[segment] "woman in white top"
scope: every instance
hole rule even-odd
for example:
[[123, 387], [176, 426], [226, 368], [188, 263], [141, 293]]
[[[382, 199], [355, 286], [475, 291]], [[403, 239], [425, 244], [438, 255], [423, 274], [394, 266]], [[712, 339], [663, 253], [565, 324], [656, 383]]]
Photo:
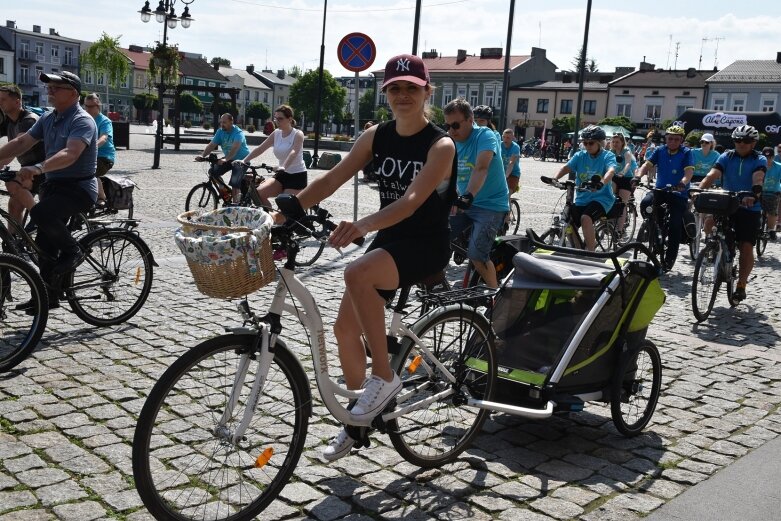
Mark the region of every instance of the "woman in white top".
[[280, 164], [275, 168], [276, 173], [272, 179], [267, 179], [257, 188], [261, 201], [264, 206], [270, 207], [269, 198], [274, 198], [282, 193], [295, 194], [307, 186], [307, 172], [303, 157], [304, 133], [294, 127], [296, 122], [293, 118], [293, 109], [287, 105], [281, 105], [274, 110], [274, 119], [278, 127], [267, 137], [265, 141], [244, 158], [243, 162], [248, 165], [251, 160], [273, 146], [273, 152]]

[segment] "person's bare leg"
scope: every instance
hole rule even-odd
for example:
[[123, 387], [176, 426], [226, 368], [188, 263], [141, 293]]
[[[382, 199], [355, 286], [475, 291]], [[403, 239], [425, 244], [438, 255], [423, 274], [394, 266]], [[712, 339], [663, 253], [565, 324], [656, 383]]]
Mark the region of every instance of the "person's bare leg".
[[739, 260], [739, 271], [737, 285], [739, 287], [744, 287], [747, 285], [747, 281], [753, 269], [755, 260], [754, 261], [753, 246], [750, 242], [740, 242], [739, 249], [740, 253]]
[[271, 207], [270, 199], [273, 198], [282, 193], [282, 184], [278, 181], [274, 179], [267, 179], [258, 187], [257, 191], [261, 201], [261, 204], [266, 207]]
[[590, 251], [594, 251], [596, 247], [596, 241], [594, 225], [592, 220], [590, 216], [582, 215], [581, 218], [581, 226], [583, 233], [584, 238], [586, 245], [586, 250]]
[[495, 267], [490, 259], [485, 262], [470, 259], [476, 270], [480, 275], [483, 280], [488, 287], [494, 288], [498, 288], [498, 282]]

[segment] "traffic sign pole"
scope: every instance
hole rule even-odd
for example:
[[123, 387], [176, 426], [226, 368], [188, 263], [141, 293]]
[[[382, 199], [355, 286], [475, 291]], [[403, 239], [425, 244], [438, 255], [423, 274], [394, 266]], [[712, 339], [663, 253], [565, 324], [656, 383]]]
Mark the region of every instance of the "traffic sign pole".
[[[354, 136], [356, 143], [359, 135], [359, 72], [355, 71], [354, 112]], [[357, 172], [354, 178], [354, 221], [357, 220], [358, 192], [358, 186], [359, 182]]]

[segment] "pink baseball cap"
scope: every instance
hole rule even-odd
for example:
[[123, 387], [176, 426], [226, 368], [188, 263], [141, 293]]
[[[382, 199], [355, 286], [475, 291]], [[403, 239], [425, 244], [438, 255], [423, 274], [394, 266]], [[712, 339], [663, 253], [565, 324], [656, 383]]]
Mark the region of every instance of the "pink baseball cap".
[[381, 88], [384, 88], [391, 83], [397, 81], [408, 81], [417, 85], [422, 86], [427, 85], [430, 81], [428, 70], [421, 58], [417, 56], [408, 54], [403, 54], [394, 57], [389, 60], [386, 65], [384, 79]]

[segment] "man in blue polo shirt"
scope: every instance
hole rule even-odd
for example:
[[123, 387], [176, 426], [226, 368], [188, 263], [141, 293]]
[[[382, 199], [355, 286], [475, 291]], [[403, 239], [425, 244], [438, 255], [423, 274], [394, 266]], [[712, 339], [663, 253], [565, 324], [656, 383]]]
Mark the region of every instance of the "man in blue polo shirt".
[[[665, 140], [666, 144], [656, 148], [649, 158], [640, 168], [637, 175], [638, 182], [654, 165], [657, 171], [655, 184], [656, 188], [674, 187], [674, 192], [659, 194], [665, 199], [656, 203], [667, 203], [669, 218], [666, 258], [661, 260], [664, 271], [670, 271], [675, 263], [684, 229], [684, 216], [687, 210], [689, 185], [695, 168], [691, 151], [688, 147], [682, 146], [685, 130], [679, 126], [672, 126], [666, 129]], [[654, 204], [654, 193], [650, 190], [641, 202], [641, 213], [644, 218], [648, 218], [647, 208]]]
[[[50, 307], [58, 307], [57, 285], [59, 277], [73, 270], [82, 258], [80, 248], [68, 231], [65, 224], [68, 218], [78, 213], [88, 211], [97, 199], [97, 183], [95, 177], [97, 157], [97, 133], [95, 120], [79, 106], [81, 79], [68, 71], [55, 74], [40, 74], [40, 80], [47, 84], [48, 98], [54, 110], [43, 115], [30, 130], [0, 148], [0, 164], [28, 150], [40, 141], [44, 142], [46, 158], [43, 162], [21, 168], [16, 177], [26, 183], [35, 176], [45, 175], [38, 202], [30, 211], [30, 218], [38, 227], [36, 242], [44, 254], [38, 258], [41, 275], [48, 286]], [[50, 262], [46, 257], [56, 260]], [[29, 304], [30, 311], [35, 308]]]
[[240, 163], [232, 164], [236, 161], [242, 160], [250, 153], [244, 132], [233, 124], [234, 119], [231, 113], [224, 113], [220, 119], [220, 127], [215, 133], [211, 141], [205, 148], [200, 156], [196, 156], [196, 161], [201, 161], [213, 151], [220, 147], [223, 153], [223, 157], [219, 159], [217, 164], [212, 167], [210, 173], [221, 176], [227, 172], [232, 171], [229, 184], [232, 188], [233, 202], [239, 202], [241, 195], [241, 183], [245, 172], [244, 167]]
[[[700, 184], [700, 188], [709, 188], [717, 179], [722, 178], [722, 187], [726, 190], [736, 192], [752, 192], [756, 197], [745, 197], [741, 202], [741, 206], [731, 218], [740, 255], [738, 279], [733, 299], [740, 301], [746, 299], [746, 287], [748, 278], [754, 266], [754, 257], [753, 252], [761, 219], [760, 197], [762, 193], [764, 177], [767, 167], [767, 159], [754, 149], [759, 137], [758, 131], [751, 125], [743, 125], [733, 129], [732, 138], [735, 145], [734, 150], [728, 150], [720, 156], [709, 173]], [[705, 222], [705, 232], [709, 233], [712, 226], [712, 220]]]
[[509, 193], [504, 171], [499, 144], [494, 131], [488, 127], [480, 127], [475, 124], [472, 109], [468, 102], [460, 98], [449, 102], [444, 109], [446, 123], [444, 127], [456, 143], [457, 159], [457, 189], [460, 196], [456, 204], [458, 210], [456, 214], [451, 216], [451, 237], [458, 237], [468, 225], [472, 226], [467, 255], [486, 284], [491, 287], [499, 287], [495, 268], [489, 256], [491, 247], [509, 209]]

